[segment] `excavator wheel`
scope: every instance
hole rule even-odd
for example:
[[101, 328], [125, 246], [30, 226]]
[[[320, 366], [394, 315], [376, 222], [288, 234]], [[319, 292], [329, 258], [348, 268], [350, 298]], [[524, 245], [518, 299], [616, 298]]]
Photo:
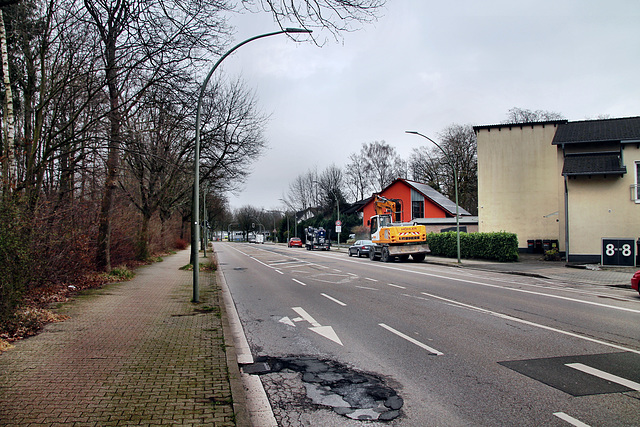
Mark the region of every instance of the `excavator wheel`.
[[414, 261], [415, 262], [420, 262], [424, 261], [425, 257], [425, 254], [423, 253], [419, 254], [413, 254], [412, 257]]
[[380, 258], [382, 262], [389, 262], [394, 258], [389, 255], [389, 250], [387, 247], [383, 247], [382, 250], [381, 258]]

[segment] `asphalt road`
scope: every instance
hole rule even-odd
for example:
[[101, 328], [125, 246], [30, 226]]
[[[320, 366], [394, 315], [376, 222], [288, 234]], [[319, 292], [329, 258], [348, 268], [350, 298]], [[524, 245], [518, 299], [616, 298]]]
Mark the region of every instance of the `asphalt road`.
[[[265, 362], [262, 378], [279, 425], [359, 425], [352, 418], [379, 419], [366, 425], [430, 426], [507, 425], [577, 425], [608, 426], [640, 425], [640, 304], [625, 290], [584, 285], [563, 286], [548, 280], [430, 265], [425, 263], [384, 263], [348, 257], [344, 252], [313, 252], [281, 246], [215, 243], [215, 251], [234, 300], [254, 357]], [[367, 382], [360, 379], [352, 380], [348, 392], [309, 373], [324, 369], [308, 363], [309, 359], [331, 365], [333, 371], [324, 377], [338, 376], [343, 384], [345, 372], [375, 375], [381, 382], [376, 391], [377, 404], [357, 397], [364, 393], [354, 384]]]

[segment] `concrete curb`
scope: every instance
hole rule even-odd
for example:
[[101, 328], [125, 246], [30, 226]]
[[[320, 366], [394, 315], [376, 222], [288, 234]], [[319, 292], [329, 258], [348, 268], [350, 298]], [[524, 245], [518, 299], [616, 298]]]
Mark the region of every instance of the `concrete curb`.
[[242, 373], [239, 364], [250, 364], [254, 361], [231, 294], [222, 271], [217, 268], [216, 275], [223, 297], [223, 302], [221, 306], [223, 317], [223, 335], [229, 338], [233, 345], [227, 347], [227, 362], [236, 418], [236, 425], [243, 427], [277, 427], [277, 423], [262, 383], [259, 376]]

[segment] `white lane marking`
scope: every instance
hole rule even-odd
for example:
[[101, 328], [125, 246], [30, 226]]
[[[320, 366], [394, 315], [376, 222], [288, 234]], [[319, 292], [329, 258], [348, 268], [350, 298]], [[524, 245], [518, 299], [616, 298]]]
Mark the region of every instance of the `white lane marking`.
[[368, 287], [355, 285], [357, 286], [354, 287], [362, 289], [371, 290], [377, 291], [379, 289]]
[[453, 300], [427, 293], [421, 292], [423, 295], [459, 306], [469, 308], [475, 310], [500, 318], [555, 332], [565, 335], [617, 349], [638, 354], [640, 354], [640, 350], [637, 350], [614, 344], [563, 330], [536, 323], [501, 313], [485, 309]]
[[590, 427], [589, 425], [584, 423], [577, 419], [570, 416], [563, 412], [555, 412], [557, 413], [553, 413], [553, 415], [563, 420], [564, 421], [577, 427]]
[[275, 270], [276, 272], [282, 275], [284, 275], [284, 273], [279, 270]]
[[406, 289], [406, 287], [402, 286], [389, 283], [388, 286], [389, 286], [401, 289]]
[[324, 293], [321, 293], [321, 295], [330, 300], [342, 306], [346, 306], [346, 304]]
[[300, 284], [304, 286], [308, 286], [306, 284], [294, 278], [292, 280], [295, 282]]
[[437, 355], [443, 355], [443, 353], [430, 347], [423, 343], [414, 339], [414, 338], [408, 336], [383, 323], [381, 323], [378, 325], [384, 328], [402, 338], [426, 350], [432, 354]]
[[378, 280], [371, 278], [366, 278], [364, 279], [370, 281], [374, 282], [377, 282]]
[[579, 363], [570, 363], [564, 365], [572, 368], [586, 373], [609, 381], [622, 385], [633, 390], [640, 391], [640, 383], [635, 382], [586, 365]]
[[308, 322], [314, 327], [320, 327], [321, 325], [310, 315], [301, 307], [293, 307], [292, 309], [301, 317]]
[[[409, 273], [465, 283], [466, 284], [473, 284], [481, 286], [489, 287], [536, 295], [545, 297], [559, 299], [584, 304], [640, 314], [640, 310], [615, 306], [594, 302], [586, 301], [574, 298], [567, 297], [522, 289], [519, 289], [501, 285], [497, 285], [470, 280], [466, 278], [457, 278], [438, 274], [430, 273], [423, 271], [418, 271], [390, 266], [383, 263], [372, 263], [373, 267], [392, 270], [399, 271], [405, 274]], [[319, 254], [313, 254], [317, 256], [329, 258], [337, 258]], [[353, 260], [343, 259], [340, 261], [349, 262], [359, 262]], [[521, 285], [531, 286], [530, 285], [519, 283]]]

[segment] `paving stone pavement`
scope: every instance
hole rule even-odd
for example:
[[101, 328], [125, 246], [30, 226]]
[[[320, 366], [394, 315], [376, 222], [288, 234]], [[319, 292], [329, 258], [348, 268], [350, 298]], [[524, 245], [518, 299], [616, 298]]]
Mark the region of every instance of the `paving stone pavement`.
[[200, 273], [201, 302], [197, 305], [190, 302], [192, 294], [192, 272], [178, 270], [189, 262], [189, 250], [167, 257], [164, 261], [138, 269], [133, 280], [108, 286], [82, 294], [72, 302], [62, 305], [61, 311], [71, 317], [67, 321], [48, 325], [40, 335], [15, 343], [14, 348], [0, 355], [0, 426], [129, 426], [133, 425], [228, 426], [236, 425], [223, 331], [223, 314], [213, 273]]

